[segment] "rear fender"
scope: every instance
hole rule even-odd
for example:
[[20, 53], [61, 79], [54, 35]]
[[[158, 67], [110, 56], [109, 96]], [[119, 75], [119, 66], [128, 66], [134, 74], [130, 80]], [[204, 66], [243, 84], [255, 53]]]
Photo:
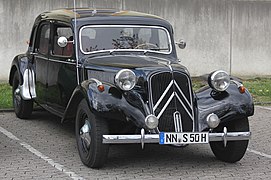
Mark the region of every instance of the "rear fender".
[[13, 83], [13, 79], [16, 72], [19, 72], [19, 88], [21, 96], [24, 100], [28, 100], [32, 99], [36, 97], [35, 80], [35, 70], [33, 64], [31, 63], [30, 62], [27, 56], [23, 55], [19, 55], [15, 57], [12, 62], [12, 65], [9, 77], [9, 83], [12, 87]]

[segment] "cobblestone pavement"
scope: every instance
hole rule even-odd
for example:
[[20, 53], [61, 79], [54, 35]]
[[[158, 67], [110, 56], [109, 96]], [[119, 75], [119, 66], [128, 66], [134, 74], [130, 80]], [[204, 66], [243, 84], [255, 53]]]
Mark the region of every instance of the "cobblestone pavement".
[[14, 113], [0, 112], [0, 179], [88, 179], [183, 179], [270, 179], [271, 175], [271, 107], [256, 107], [255, 115], [249, 119], [251, 128], [253, 135], [247, 152], [244, 157], [240, 162], [233, 164], [224, 163], [216, 160], [208, 145], [192, 145], [182, 148], [146, 144], [143, 151], [139, 145], [112, 145], [110, 151], [108, 161], [105, 167], [99, 170], [95, 170], [85, 167], [81, 162], [77, 151], [74, 132], [74, 124], [70, 123], [65, 124], [61, 124], [59, 118], [43, 111], [35, 111], [31, 120], [21, 120], [15, 117]]

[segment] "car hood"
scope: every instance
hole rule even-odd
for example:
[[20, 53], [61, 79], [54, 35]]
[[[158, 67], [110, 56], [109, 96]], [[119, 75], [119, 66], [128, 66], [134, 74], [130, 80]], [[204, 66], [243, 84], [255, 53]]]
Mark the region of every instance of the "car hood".
[[105, 55], [103, 56], [87, 58], [84, 62], [84, 65], [86, 68], [95, 69], [97, 68], [101, 70], [118, 71], [119, 69], [123, 69], [142, 70], [150, 71], [155, 70], [170, 70], [171, 66], [175, 69], [183, 70], [187, 68], [181, 65], [175, 60], [159, 57], [140, 55]]
[[90, 57], [85, 59], [83, 65], [86, 70], [87, 70], [88, 78], [96, 78], [102, 82], [106, 82], [114, 85], [114, 78], [117, 72], [122, 69], [132, 69], [138, 78], [138, 82], [137, 85], [143, 86], [144, 82], [146, 82], [151, 75], [157, 72], [168, 72], [173, 70], [181, 72], [188, 75], [187, 69], [176, 61], [158, 57], [138, 55], [107, 55], [103, 56]]

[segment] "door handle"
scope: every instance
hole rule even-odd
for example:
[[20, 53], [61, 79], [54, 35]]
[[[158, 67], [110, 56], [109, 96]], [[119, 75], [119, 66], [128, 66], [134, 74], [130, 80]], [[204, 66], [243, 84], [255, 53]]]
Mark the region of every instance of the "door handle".
[[68, 59], [65, 61], [69, 62], [73, 62], [71, 63], [77, 62], [73, 59]]

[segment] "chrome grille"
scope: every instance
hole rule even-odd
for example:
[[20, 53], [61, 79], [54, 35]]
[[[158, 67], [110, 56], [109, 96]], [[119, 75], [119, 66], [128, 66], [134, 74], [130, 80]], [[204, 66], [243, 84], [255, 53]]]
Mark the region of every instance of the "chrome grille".
[[[193, 131], [194, 126], [194, 116], [192, 100], [192, 93], [191, 86], [189, 78], [186, 74], [179, 72], [160, 72], [153, 74], [150, 78], [149, 84], [150, 90], [150, 101], [152, 112], [155, 115], [159, 118], [159, 125], [158, 127], [160, 131], [169, 132], [180, 132], [184, 131], [185, 132], [189, 132]], [[178, 122], [180, 121], [182, 122], [177, 125], [181, 127], [176, 127], [176, 118], [174, 123], [174, 119], [173, 114], [179, 111], [180, 116]]]

